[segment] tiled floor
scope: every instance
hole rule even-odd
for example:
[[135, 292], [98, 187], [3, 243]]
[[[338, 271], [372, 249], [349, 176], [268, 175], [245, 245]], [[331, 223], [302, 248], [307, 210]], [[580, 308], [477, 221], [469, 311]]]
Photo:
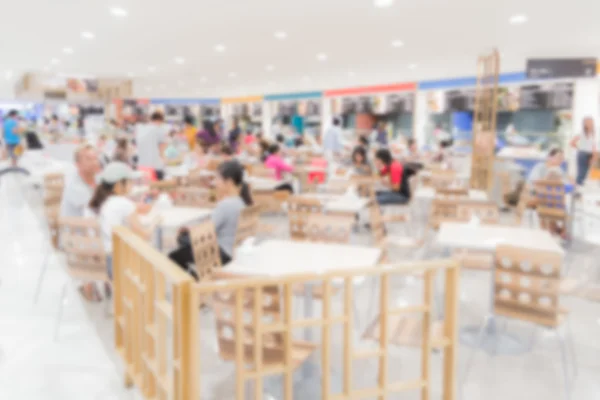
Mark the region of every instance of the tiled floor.
[[[3, 177], [0, 184], [0, 300], [0, 399], [27, 400], [77, 400], [140, 399], [134, 393], [123, 388], [120, 362], [112, 350], [112, 320], [104, 315], [104, 306], [83, 304], [74, 288], [70, 284], [58, 341], [54, 341], [55, 324], [62, 286], [68, 280], [57, 257], [53, 258], [37, 305], [33, 301], [37, 278], [46, 253], [45, 237], [39, 217], [26, 205], [9, 177]], [[519, 356], [490, 356], [482, 352], [477, 353], [462, 398], [466, 400], [563, 400], [562, 373], [558, 345], [552, 333], [538, 328], [534, 349]], [[600, 400], [600, 304], [574, 298], [565, 298], [562, 303], [571, 310], [575, 344], [578, 357], [579, 373], [572, 396], [573, 400]], [[489, 289], [488, 273], [465, 271], [463, 275], [461, 291], [461, 326], [480, 322], [485, 313]], [[231, 368], [216, 358], [203, 364], [207, 386], [206, 398], [223, 400], [232, 398]], [[404, 376], [413, 375], [420, 368], [416, 350], [401, 348], [390, 352], [394, 372]], [[356, 383], [361, 384], [376, 377], [376, 363], [366, 361], [355, 366]], [[394, 301], [408, 301], [419, 294], [418, 286], [401, 284], [397, 286]], [[531, 340], [532, 326], [512, 321], [507, 329], [525, 340]], [[432, 370], [435, 377], [434, 398], [439, 398], [440, 355], [434, 353]], [[572, 259], [579, 266], [589, 249], [578, 245]], [[469, 348], [461, 345], [459, 371], [463, 370]], [[416, 393], [405, 396], [389, 396], [390, 399], [418, 399]], [[203, 313], [202, 319], [207, 321], [206, 329], [210, 329], [211, 314]], [[341, 349], [338, 343], [331, 350], [336, 358]], [[214, 349], [214, 341], [205, 341], [203, 346]], [[354, 239], [359, 242], [364, 240], [362, 232]], [[360, 296], [366, 296], [369, 291], [360, 291]], [[369, 346], [369, 342], [361, 341], [360, 345]]]

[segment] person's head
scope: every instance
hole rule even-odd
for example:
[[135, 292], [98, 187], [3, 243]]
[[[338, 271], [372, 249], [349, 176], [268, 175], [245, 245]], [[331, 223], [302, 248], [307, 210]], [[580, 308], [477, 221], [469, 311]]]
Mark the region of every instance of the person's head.
[[283, 134], [277, 134], [276, 137], [276, 142], [279, 143], [283, 143], [285, 142], [285, 138]]
[[162, 124], [164, 121], [164, 117], [162, 113], [158, 111], [156, 111], [152, 113], [150, 117], [151, 122], [155, 124]]
[[74, 159], [76, 168], [78, 172], [81, 177], [87, 180], [93, 180], [95, 176], [100, 170], [100, 164], [97, 152], [94, 147], [90, 144], [84, 144], [76, 149], [74, 155]]
[[336, 117], [334, 118], [333, 119], [333, 125], [335, 126], [339, 126], [340, 124], [340, 119]]
[[377, 170], [382, 170], [388, 167], [392, 164], [393, 159], [391, 154], [389, 150], [387, 149], [379, 149], [375, 154], [375, 158], [374, 163]]
[[280, 153], [280, 146], [277, 144], [273, 144], [269, 147], [268, 151], [270, 155], [279, 155]]
[[228, 196], [239, 195], [247, 206], [249, 206], [253, 204], [249, 188], [243, 181], [244, 171], [243, 166], [236, 160], [229, 160], [220, 164], [217, 169], [217, 174], [215, 180], [215, 188], [219, 195], [224, 196]]
[[591, 135], [595, 133], [594, 121], [592, 117], [585, 117], [583, 121], [583, 132], [587, 135]]
[[118, 139], [117, 140], [117, 148], [121, 150], [127, 150], [129, 146], [129, 142], [128, 139], [124, 138], [120, 138]]
[[352, 156], [352, 161], [354, 165], [363, 165], [367, 164], [367, 154], [365, 148], [361, 146], [358, 146], [353, 149]]
[[386, 128], [386, 123], [385, 121], [382, 121], [378, 122], [377, 126], [378, 130], [385, 130]]
[[53, 114], [55, 115], [52, 115], [51, 119], [53, 120], [51, 121], [58, 122], [59, 119], [57, 115]]
[[184, 124], [189, 127], [193, 127], [195, 124], [195, 120], [193, 116], [188, 114], [184, 116]]
[[554, 148], [550, 150], [548, 154], [546, 163], [551, 167], [556, 166], [561, 166], [564, 160], [563, 151], [558, 148]]
[[407, 145], [408, 149], [412, 152], [416, 152], [417, 148], [416, 142], [413, 138], [409, 138], [407, 141]]
[[221, 149], [220, 151], [222, 156], [227, 159], [231, 159], [234, 155], [234, 152], [231, 146], [227, 144], [223, 144], [221, 145]]
[[16, 119], [18, 116], [18, 111], [13, 109], [12, 110], [11, 109], [7, 115], [8, 118]]
[[364, 136], [360, 136], [358, 141], [360, 145], [366, 148], [368, 148], [369, 144], [369, 140], [368, 138]]
[[114, 161], [107, 165], [99, 176], [100, 180], [99, 184], [96, 188], [89, 205], [94, 212], [99, 213], [103, 205], [110, 196], [117, 195], [124, 196], [128, 194], [132, 185], [132, 181], [135, 177], [135, 174], [131, 167], [122, 162]]
[[216, 137], [217, 135], [215, 127], [215, 122], [208, 119], [203, 121], [203, 130], [209, 133], [212, 137]]

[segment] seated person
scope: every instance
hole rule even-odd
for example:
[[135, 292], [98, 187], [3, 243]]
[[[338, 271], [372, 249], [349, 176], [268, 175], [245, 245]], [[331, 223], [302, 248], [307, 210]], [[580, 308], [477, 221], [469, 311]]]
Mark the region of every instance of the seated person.
[[379, 149], [376, 153], [374, 163], [376, 169], [382, 177], [386, 177], [384, 184], [390, 190], [376, 192], [377, 203], [381, 205], [392, 204], [405, 204], [409, 201], [410, 195], [407, 183], [408, 179], [404, 179], [404, 167], [400, 162], [393, 159], [388, 149]]
[[533, 182], [541, 180], [545, 180], [549, 170], [554, 168], [558, 168], [562, 171], [562, 175], [561, 180], [566, 183], [570, 181], [570, 179], [562, 169], [560, 169], [564, 161], [564, 154], [562, 150], [558, 148], [552, 148], [548, 153], [546, 160], [540, 162], [535, 165], [531, 170], [528, 176], [527, 180], [528, 184], [533, 184]]
[[420, 156], [416, 142], [413, 138], [409, 138], [407, 141], [407, 147], [404, 152], [403, 156], [406, 161], [412, 161], [414, 162], [419, 160]]
[[[218, 167], [215, 182], [215, 187], [219, 200], [212, 214], [212, 218], [215, 228], [222, 266], [228, 264], [232, 258], [239, 218], [243, 209], [253, 204], [249, 188], [243, 181], [244, 170], [241, 164], [235, 160], [222, 162]], [[168, 255], [174, 262], [187, 271], [189, 267], [194, 261], [193, 250], [189, 236], [189, 230], [185, 228], [179, 232], [178, 241], [180, 247]], [[193, 272], [193, 276], [197, 277]]]
[[135, 177], [134, 172], [127, 164], [115, 161], [108, 164], [100, 175], [100, 181], [89, 203], [89, 210], [86, 210], [86, 216], [98, 217], [101, 229], [102, 237], [107, 258], [107, 270], [108, 276], [112, 281], [112, 232], [114, 227], [123, 225], [129, 227], [133, 232], [146, 239], [150, 239], [152, 230], [143, 226], [139, 216], [149, 212], [150, 206], [146, 204], [136, 205], [128, 196], [132, 186], [132, 181]]
[[221, 157], [223, 161], [227, 161], [233, 159], [235, 155], [233, 148], [229, 145], [225, 143], [223, 143], [221, 147], [221, 152], [220, 150]]
[[[282, 156], [280, 148], [278, 144], [272, 144], [269, 150], [269, 154], [264, 163], [265, 167], [269, 168], [274, 170], [276, 180], [283, 180], [283, 173], [293, 172], [293, 167], [285, 162]], [[285, 183], [275, 188], [275, 190], [284, 190], [293, 193], [293, 188], [289, 183]]]
[[370, 176], [372, 173], [372, 168], [368, 161], [367, 157], [367, 153], [364, 147], [356, 146], [352, 153], [352, 159], [353, 171], [355, 175]]
[[207, 155], [208, 147], [204, 142], [198, 141], [196, 145], [193, 147], [193, 151], [189, 152], [184, 158], [184, 162], [191, 171], [196, 170], [207, 167], [209, 159], [209, 156]]

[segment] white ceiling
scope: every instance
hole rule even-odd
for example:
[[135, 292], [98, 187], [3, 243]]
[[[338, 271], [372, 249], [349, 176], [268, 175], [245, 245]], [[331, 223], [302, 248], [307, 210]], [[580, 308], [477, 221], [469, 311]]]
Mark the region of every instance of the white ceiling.
[[[136, 95], [140, 97], [222, 97], [323, 89], [385, 83], [474, 75], [476, 56], [496, 45], [502, 53], [502, 71], [523, 71], [526, 57], [597, 56], [600, 48], [600, 1], [578, 0], [554, 2], [536, 0], [396, 0], [394, 5], [386, 9], [375, 8], [372, 0], [164, 0], [19, 0], [5, 3], [2, 8], [3, 18], [0, 28], [0, 95], [12, 94], [12, 80], [26, 71], [43, 71], [45, 67], [61, 74], [122, 77], [134, 73]], [[516, 14], [527, 14], [529, 21], [521, 25], [510, 25], [509, 18]], [[128, 10], [128, 16], [119, 18], [111, 14], [110, 8], [115, 6]], [[82, 31], [94, 32], [95, 40], [82, 39]], [[275, 31], [285, 31], [288, 39], [278, 40], [274, 36]], [[390, 44], [394, 40], [403, 40], [404, 46], [396, 49]], [[327, 53], [327, 62], [317, 61], [317, 53]], [[214, 51], [217, 44], [225, 44], [226, 50], [221, 53]], [[64, 47], [73, 48], [73, 54], [64, 54]], [[186, 58], [182, 65], [175, 62], [176, 57]], [[61, 61], [55, 65], [50, 64], [53, 57]], [[148, 66], [156, 66], [156, 72], [149, 72]], [[272, 65], [275, 69], [267, 72], [266, 65]]]

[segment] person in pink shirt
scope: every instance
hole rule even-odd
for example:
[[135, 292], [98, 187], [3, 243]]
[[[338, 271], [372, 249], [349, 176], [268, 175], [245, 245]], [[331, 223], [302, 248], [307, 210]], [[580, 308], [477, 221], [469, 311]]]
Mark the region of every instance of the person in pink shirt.
[[[272, 144], [269, 149], [269, 154], [264, 163], [265, 167], [269, 168], [274, 170], [276, 179], [281, 181], [284, 173], [293, 171], [293, 166], [286, 163], [283, 159], [281, 154], [281, 150], [278, 144]], [[289, 183], [285, 183], [275, 188], [277, 190], [286, 190], [293, 194], [293, 188]]]

